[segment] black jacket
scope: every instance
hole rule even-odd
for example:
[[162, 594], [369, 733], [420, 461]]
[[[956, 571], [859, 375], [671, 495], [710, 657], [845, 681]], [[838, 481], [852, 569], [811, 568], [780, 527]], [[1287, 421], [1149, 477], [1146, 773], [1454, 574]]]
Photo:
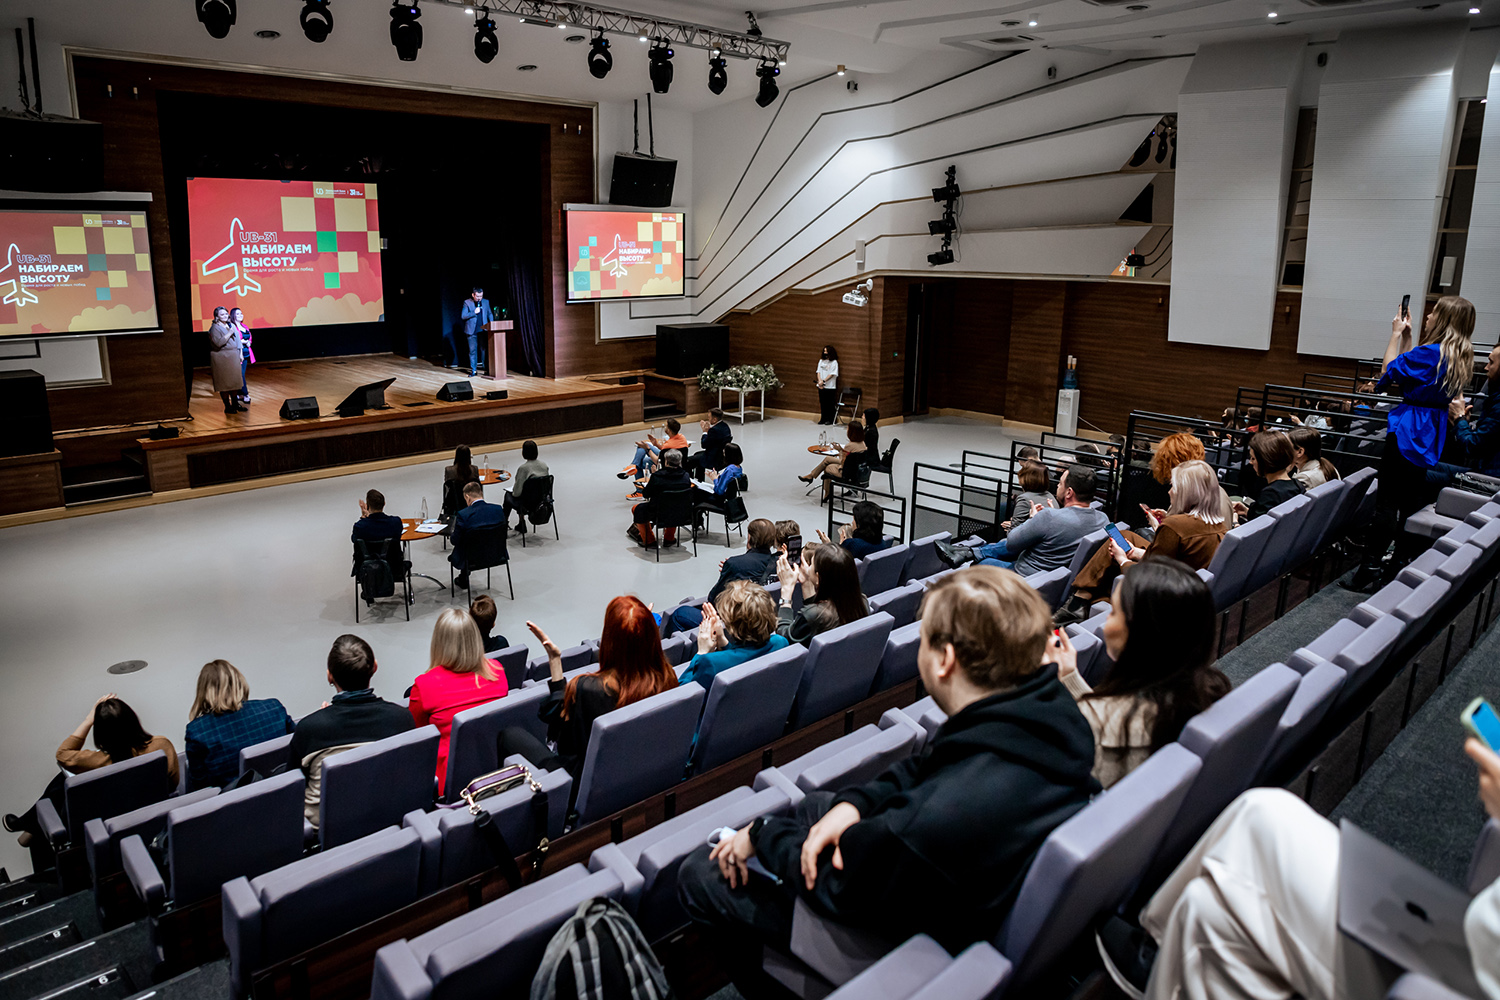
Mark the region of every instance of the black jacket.
[[1052, 666], [1021, 685], [972, 704], [949, 719], [921, 754], [895, 765], [868, 784], [845, 790], [834, 801], [853, 803], [863, 818], [841, 836], [842, 871], [831, 867], [831, 850], [823, 855], [815, 891], [807, 894], [800, 871], [800, 852], [808, 830], [795, 819], [774, 818], [765, 822], [754, 845], [763, 864], [803, 894], [815, 909], [840, 922], [862, 926], [897, 941], [925, 932], [955, 952], [967, 943], [993, 937], [1009, 913], [1034, 854], [1052, 830], [1083, 808], [1100, 786], [1093, 778], [1094, 744], [1090, 728]]
[[685, 490], [691, 488], [691, 477], [688, 470], [682, 467], [675, 468], [663, 467], [653, 474], [642, 489], [642, 493], [648, 500], [653, 499], [664, 492]]
[[288, 759], [289, 768], [301, 768], [305, 759], [321, 750], [337, 746], [369, 743], [411, 730], [415, 726], [408, 708], [379, 698], [372, 689], [359, 690], [335, 694], [329, 706], [303, 717], [296, 725], [289, 748]]
[[575, 693], [575, 698], [568, 718], [562, 718], [562, 709], [568, 681], [548, 680], [549, 693], [538, 709], [538, 718], [548, 726], [548, 739], [556, 743], [556, 752], [563, 759], [565, 769], [576, 778], [585, 755], [594, 720], [617, 708], [617, 696], [606, 689], [596, 674], [587, 674], [578, 678]]
[[1307, 488], [1295, 477], [1268, 483], [1249, 506], [1248, 511], [1243, 520], [1248, 521], [1265, 514], [1278, 505], [1305, 492]]
[[723, 449], [732, 439], [732, 431], [726, 420], [721, 420], [717, 424], [713, 424], [701, 435], [700, 444], [703, 454], [703, 462], [709, 467], [716, 469], [723, 467], [721, 457]]
[[775, 570], [779, 553], [768, 550], [749, 550], [744, 553], [726, 559], [719, 578], [706, 597], [711, 604], [729, 583], [739, 580], [749, 580], [762, 584], [767, 582]]

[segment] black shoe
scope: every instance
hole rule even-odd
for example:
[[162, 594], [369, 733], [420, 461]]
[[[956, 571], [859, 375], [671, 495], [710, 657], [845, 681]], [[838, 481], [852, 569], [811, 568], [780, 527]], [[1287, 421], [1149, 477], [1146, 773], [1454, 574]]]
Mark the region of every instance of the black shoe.
[[3, 826], [6, 832], [16, 833], [23, 832], [20, 823], [20, 819], [17, 815], [8, 813], [3, 815]]
[[469, 582], [468, 574], [464, 574], [454, 579], [454, 587], [458, 589], [467, 589]]
[[1158, 950], [1155, 943], [1144, 930], [1127, 922], [1118, 916], [1111, 916], [1095, 933], [1096, 944], [1106, 971], [1118, 988], [1133, 1000], [1144, 1000], [1144, 993]]
[[938, 540], [935, 544], [935, 549], [941, 561], [951, 568], [958, 568], [975, 560], [975, 550], [968, 546], [956, 545]]
[[632, 524], [627, 530], [626, 535], [636, 542], [643, 545], [645, 544], [642, 538], [638, 524]]
[[1353, 592], [1363, 594], [1375, 594], [1383, 585], [1384, 581], [1382, 571], [1362, 564], [1350, 579], [1340, 581], [1340, 588]]

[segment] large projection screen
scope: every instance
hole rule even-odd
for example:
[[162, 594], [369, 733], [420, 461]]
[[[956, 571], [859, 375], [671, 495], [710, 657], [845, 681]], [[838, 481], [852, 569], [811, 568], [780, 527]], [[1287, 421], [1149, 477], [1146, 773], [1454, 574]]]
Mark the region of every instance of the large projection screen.
[[639, 209], [567, 205], [564, 211], [570, 271], [567, 286], [567, 301], [573, 303], [634, 299], [678, 298], [684, 296], [684, 263], [685, 215], [681, 210]]

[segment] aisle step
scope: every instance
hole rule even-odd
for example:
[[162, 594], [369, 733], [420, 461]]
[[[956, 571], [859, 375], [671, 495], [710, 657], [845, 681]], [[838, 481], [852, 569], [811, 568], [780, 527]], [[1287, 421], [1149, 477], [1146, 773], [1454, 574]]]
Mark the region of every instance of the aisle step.
[[145, 919], [39, 957], [0, 975], [0, 1000], [28, 1000], [45, 997], [49, 1000], [67, 1000], [74, 998], [93, 1000], [120, 1000], [150, 985], [152, 971], [156, 963], [149, 921]]

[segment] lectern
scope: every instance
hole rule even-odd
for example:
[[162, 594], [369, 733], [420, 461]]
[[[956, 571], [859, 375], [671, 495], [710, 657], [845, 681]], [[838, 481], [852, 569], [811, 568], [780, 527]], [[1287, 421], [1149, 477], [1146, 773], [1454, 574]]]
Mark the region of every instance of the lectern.
[[514, 328], [514, 322], [510, 320], [491, 321], [485, 328], [489, 338], [488, 351], [488, 364], [487, 373], [490, 378], [503, 379], [507, 377], [506, 334]]

